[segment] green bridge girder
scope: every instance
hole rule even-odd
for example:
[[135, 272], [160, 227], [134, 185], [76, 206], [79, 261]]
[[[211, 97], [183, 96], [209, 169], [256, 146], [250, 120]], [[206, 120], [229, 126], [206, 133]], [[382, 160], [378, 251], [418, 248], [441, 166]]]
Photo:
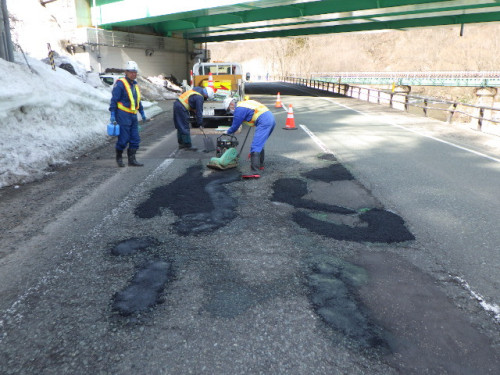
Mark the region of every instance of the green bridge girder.
[[91, 10], [93, 26], [111, 30], [150, 32], [162, 36], [173, 36], [177, 35], [195, 42], [211, 42], [293, 36], [409, 28], [500, 21], [500, 0], [304, 0], [271, 0], [249, 1], [213, 0], [209, 1], [191, 0], [182, 2], [153, 0], [87, 0]]

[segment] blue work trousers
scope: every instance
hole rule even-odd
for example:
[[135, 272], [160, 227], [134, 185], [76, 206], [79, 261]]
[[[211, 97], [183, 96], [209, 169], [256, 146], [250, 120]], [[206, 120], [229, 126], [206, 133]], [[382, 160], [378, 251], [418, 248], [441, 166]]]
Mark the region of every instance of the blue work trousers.
[[180, 101], [176, 100], [173, 105], [174, 119], [174, 124], [177, 131], [178, 144], [182, 145], [191, 146], [192, 144], [191, 140], [190, 133], [189, 112]]
[[261, 152], [267, 140], [273, 131], [276, 124], [275, 119], [273, 115], [269, 110], [258, 117], [255, 127], [256, 127], [250, 150], [250, 152]]
[[132, 114], [118, 109], [116, 112], [116, 120], [120, 127], [120, 133], [117, 140], [115, 148], [120, 151], [121, 151], [127, 148], [127, 145], [131, 149], [138, 149], [140, 142], [137, 114]]

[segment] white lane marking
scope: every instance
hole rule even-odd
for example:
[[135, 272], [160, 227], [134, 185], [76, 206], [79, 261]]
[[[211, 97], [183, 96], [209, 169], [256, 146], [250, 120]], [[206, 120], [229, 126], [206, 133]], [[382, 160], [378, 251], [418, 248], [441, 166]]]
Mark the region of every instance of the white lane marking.
[[500, 324], [500, 306], [486, 302], [484, 297], [478, 293], [472, 290], [469, 284], [465, 280], [460, 277], [456, 276], [451, 277], [455, 280], [465, 289], [473, 296], [473, 298], [477, 300], [486, 312], [487, 311], [493, 313], [495, 321]]
[[326, 146], [313, 132], [309, 130], [307, 126], [305, 125], [300, 124], [299, 127], [306, 132], [319, 147], [326, 153], [334, 155], [333, 154], [333, 152], [329, 149]]
[[[385, 122], [389, 125], [400, 128], [419, 135], [442, 143], [451, 146], [487, 159], [500, 163], [500, 159], [496, 158], [480, 152], [470, 149], [436, 137], [424, 134], [416, 130], [391, 122], [390, 120], [384, 119]], [[329, 98], [324, 98], [327, 100], [335, 104], [343, 107], [350, 110], [367, 117], [385, 117], [383, 116], [375, 116], [349, 107], [343, 104], [336, 102]]]

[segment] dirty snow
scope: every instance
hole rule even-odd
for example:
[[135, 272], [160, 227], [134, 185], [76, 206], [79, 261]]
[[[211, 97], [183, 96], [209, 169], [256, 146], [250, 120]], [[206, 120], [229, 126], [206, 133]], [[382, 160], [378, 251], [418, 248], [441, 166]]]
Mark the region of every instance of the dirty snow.
[[[41, 61], [16, 53], [16, 60], [13, 64], [0, 58], [0, 84], [2, 88], [0, 95], [0, 188], [33, 181], [45, 175], [52, 165], [68, 163], [72, 158], [109, 140], [106, 131], [106, 126], [109, 120], [109, 103], [111, 96], [111, 87], [103, 85], [96, 73], [88, 73], [69, 57], [57, 56], [56, 67], [63, 62], [71, 63], [75, 70], [76, 76], [60, 68], [52, 70], [51, 66]], [[176, 98], [175, 94], [150, 83], [149, 91], [156, 100], [171, 98]], [[162, 111], [156, 102], [143, 101], [146, 114], [149, 119]]]

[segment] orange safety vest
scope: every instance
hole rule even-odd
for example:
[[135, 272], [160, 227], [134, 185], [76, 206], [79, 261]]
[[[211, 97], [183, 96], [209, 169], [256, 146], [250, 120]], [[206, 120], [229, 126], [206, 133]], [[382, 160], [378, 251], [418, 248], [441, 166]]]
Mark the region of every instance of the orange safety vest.
[[126, 78], [120, 78], [122, 79], [117, 80], [122, 82], [128, 95], [130, 103], [130, 107], [126, 107], [122, 102], [118, 102], [117, 105], [118, 109], [122, 110], [129, 113], [136, 114], [139, 108], [140, 104], [141, 97], [140, 92], [138, 85], [135, 85], [135, 87], [137, 95], [137, 103], [135, 103], [134, 97], [129, 83]]
[[193, 111], [195, 110], [191, 108], [188, 101], [190, 96], [195, 95], [199, 95], [203, 97], [203, 95], [194, 90], [188, 90], [180, 95], [178, 98], [178, 99], [184, 106], [188, 111]]
[[238, 102], [237, 107], [241, 107], [248, 108], [254, 110], [254, 115], [253, 115], [251, 120], [247, 122], [248, 121], [243, 121], [243, 124], [250, 126], [255, 126], [255, 123], [259, 116], [268, 111], [270, 110], [264, 105], [256, 101], [252, 100], [246, 100], [244, 101]]

